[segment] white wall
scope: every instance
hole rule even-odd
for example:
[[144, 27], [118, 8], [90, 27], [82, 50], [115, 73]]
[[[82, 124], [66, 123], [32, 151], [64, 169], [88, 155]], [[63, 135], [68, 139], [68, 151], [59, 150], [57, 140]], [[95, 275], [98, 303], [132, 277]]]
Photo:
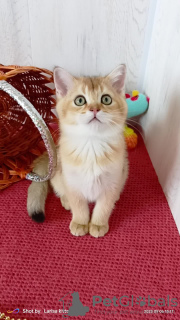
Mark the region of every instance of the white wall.
[[154, 22], [144, 83], [144, 90], [150, 97], [150, 107], [142, 122], [146, 138], [146, 145], [152, 161], [159, 178], [161, 184], [168, 200], [169, 204], [177, 225], [180, 232], [180, 0], [175, 0], [171, 1], [167, 0], [159, 0], [157, 5]]
[[127, 64], [128, 69], [127, 90], [135, 89], [142, 77], [141, 69], [146, 30], [150, 0], [0, 0], [0, 63], [5, 64], [34, 65], [51, 69], [56, 65], [60, 65], [75, 74], [93, 75], [109, 73], [116, 65], [123, 62]]

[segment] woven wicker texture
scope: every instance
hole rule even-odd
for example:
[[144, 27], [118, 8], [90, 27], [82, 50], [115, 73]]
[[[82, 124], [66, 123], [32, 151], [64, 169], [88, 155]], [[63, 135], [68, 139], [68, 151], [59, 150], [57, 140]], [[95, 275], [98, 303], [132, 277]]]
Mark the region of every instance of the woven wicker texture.
[[[78, 317], [74, 319], [98, 320], [107, 319], [139, 320], [152, 319], [166, 319], [180, 320], [179, 306], [180, 302], [180, 244], [178, 232], [168, 205], [157, 178], [144, 145], [139, 136], [139, 142], [137, 148], [129, 152], [130, 166], [130, 176], [125, 189], [110, 219], [110, 232], [103, 238], [95, 239], [88, 235], [76, 238], [70, 234], [69, 229], [71, 214], [61, 207], [59, 199], [52, 194], [49, 195], [46, 207], [46, 219], [44, 224], [39, 225], [30, 220], [26, 211], [26, 197], [29, 181], [20, 182], [1, 192], [0, 197], [0, 255], [1, 259], [0, 268], [0, 311], [5, 312], [19, 307], [20, 311], [18, 315], [14, 315], [14, 319], [23, 318], [30, 320], [50, 320], [63, 319], [61, 314], [45, 314], [44, 310], [50, 309], [57, 310], [63, 307], [59, 299], [69, 292], [78, 291], [80, 299], [84, 306], [89, 306], [89, 312], [83, 317]], [[112, 306], [104, 307], [102, 303], [94, 307], [92, 305], [92, 295], [98, 295], [104, 298], [119, 298], [124, 295], [134, 296], [134, 307]], [[147, 307], [148, 294], [154, 299], [165, 298], [166, 306], [162, 307]], [[144, 314], [144, 310], [174, 310], [173, 314]], [[178, 307], [167, 306], [167, 298], [168, 294], [170, 298], [178, 298]], [[146, 304], [142, 307], [135, 303], [138, 296], [145, 297]], [[41, 310], [41, 314], [23, 314], [23, 309], [32, 310], [36, 309]], [[71, 294], [65, 297], [65, 305], [72, 298]], [[124, 303], [128, 302], [125, 298]], [[103, 310], [107, 311], [103, 314]]]
[[[31, 166], [32, 160], [44, 150], [44, 145], [39, 132], [33, 123], [31, 119], [17, 102], [6, 93], [0, 89], [0, 190], [5, 188], [11, 184], [24, 178], [27, 172], [31, 171]], [[6, 80], [24, 95], [33, 105], [41, 115], [52, 132], [52, 124], [58, 122], [52, 111], [55, 107], [55, 100], [54, 96], [55, 92], [53, 88], [53, 76], [52, 72], [45, 69], [41, 69], [33, 67], [6, 66], [0, 65], [0, 80]]]

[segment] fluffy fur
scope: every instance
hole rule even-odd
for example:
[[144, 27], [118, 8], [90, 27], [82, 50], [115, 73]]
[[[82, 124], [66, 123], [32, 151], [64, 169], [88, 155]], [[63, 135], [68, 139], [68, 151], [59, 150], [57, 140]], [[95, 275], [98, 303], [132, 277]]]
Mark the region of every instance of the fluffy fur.
[[[56, 108], [59, 118], [59, 122], [61, 135], [57, 149], [58, 163], [55, 174], [49, 183], [61, 200], [61, 204], [68, 210], [72, 211], [72, 219], [70, 225], [70, 230], [73, 235], [78, 236], [82, 236], [89, 232], [93, 237], [100, 237], [105, 235], [109, 229], [108, 221], [116, 201], [118, 200], [128, 176], [128, 162], [126, 154], [126, 147], [124, 139], [123, 130], [127, 114], [127, 106], [124, 93], [124, 86], [126, 70], [125, 65], [120, 65], [106, 77], [83, 78], [75, 78], [62, 68], [57, 67], [54, 71], [54, 75], [57, 97], [57, 104]], [[36, 221], [40, 222], [44, 220], [44, 212], [45, 202], [48, 191], [48, 182], [40, 183], [33, 182], [29, 188], [27, 206], [29, 215]], [[35, 161], [34, 172], [42, 175], [48, 172], [48, 159], [47, 154], [45, 154]], [[76, 105], [75, 101], [78, 96], [85, 98], [85, 103], [81, 106]], [[88, 202], [95, 202], [95, 206], [90, 220], [90, 217]], [[112, 101], [109, 105], [103, 103], [102, 96], [108, 95]]]

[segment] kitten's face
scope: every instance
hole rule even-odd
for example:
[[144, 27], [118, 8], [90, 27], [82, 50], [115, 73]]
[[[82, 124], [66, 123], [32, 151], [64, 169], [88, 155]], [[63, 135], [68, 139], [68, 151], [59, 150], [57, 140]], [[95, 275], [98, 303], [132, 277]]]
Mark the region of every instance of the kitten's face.
[[[62, 78], [55, 77], [55, 81], [58, 99], [57, 110], [61, 125], [84, 126], [86, 130], [91, 132], [96, 131], [103, 131], [104, 129], [117, 127], [123, 129], [124, 124], [127, 114], [127, 105], [125, 99], [123, 90], [124, 88], [124, 83], [121, 78], [123, 74], [121, 74], [117, 85], [117, 72], [112, 79], [111, 73], [108, 77], [88, 78], [75, 78], [65, 72], [64, 76], [60, 72], [64, 69], [58, 68], [62, 77]], [[59, 83], [59, 88], [57, 85]]]

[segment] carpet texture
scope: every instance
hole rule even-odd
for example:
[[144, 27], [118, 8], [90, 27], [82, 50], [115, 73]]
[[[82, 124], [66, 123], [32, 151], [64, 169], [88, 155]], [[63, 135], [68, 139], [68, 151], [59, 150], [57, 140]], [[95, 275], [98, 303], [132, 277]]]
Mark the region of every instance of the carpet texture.
[[[26, 197], [29, 181], [22, 181], [12, 186], [0, 193], [0, 310], [8, 315], [7, 311], [19, 308], [19, 313], [12, 317], [30, 320], [45, 319], [49, 320], [62, 319], [67, 315], [60, 313], [63, 308], [63, 301], [58, 301], [64, 297], [64, 310], [72, 306], [72, 292], [79, 292], [79, 298], [83, 305], [90, 308], [84, 317], [78, 315], [76, 319], [96, 320], [109, 319], [143, 320], [148, 319], [168, 319], [179, 320], [180, 288], [180, 244], [178, 232], [166, 200], [143, 143], [140, 139], [137, 148], [129, 153], [130, 167], [130, 175], [124, 191], [110, 219], [110, 232], [103, 238], [96, 239], [88, 235], [81, 237], [75, 237], [70, 234], [69, 229], [71, 214], [61, 207], [59, 199], [52, 194], [49, 195], [46, 207], [46, 221], [42, 224], [37, 224], [28, 217], [26, 210]], [[30, 311], [32, 313], [23, 313], [23, 309]], [[93, 307], [93, 296], [100, 296], [94, 299], [95, 303]], [[35, 313], [35, 309], [40, 310], [39, 314]], [[112, 299], [103, 301], [106, 298]]]

